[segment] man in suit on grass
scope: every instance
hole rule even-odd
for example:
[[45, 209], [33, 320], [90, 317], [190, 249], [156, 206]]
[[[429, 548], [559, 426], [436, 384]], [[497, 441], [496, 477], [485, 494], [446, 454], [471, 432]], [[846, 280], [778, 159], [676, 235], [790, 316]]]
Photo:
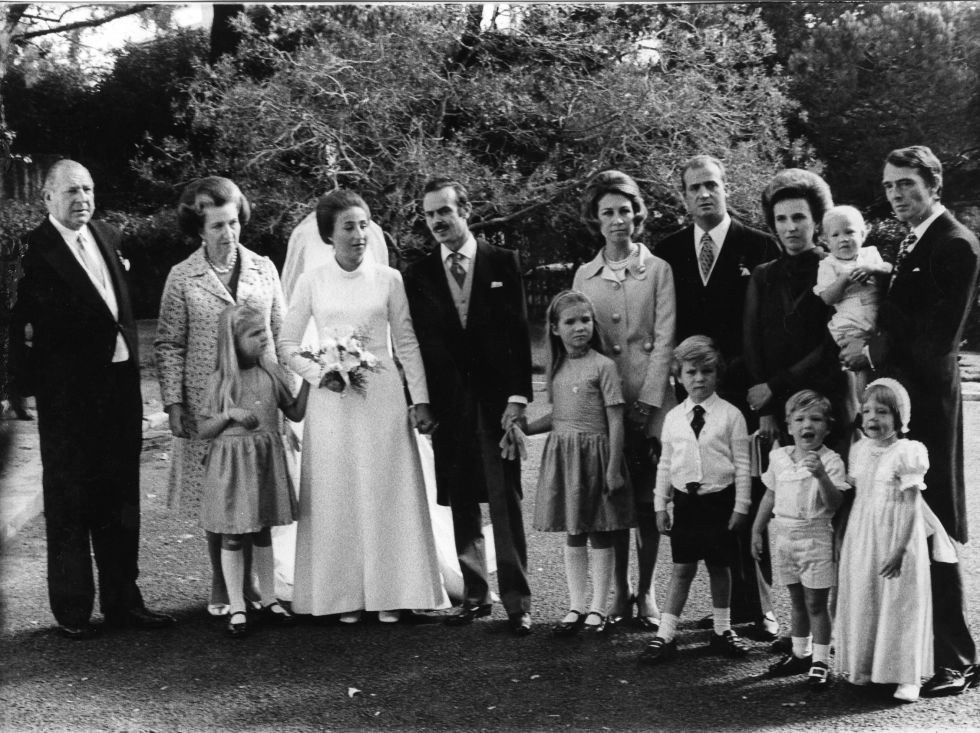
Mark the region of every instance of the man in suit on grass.
[[109, 627], [160, 628], [174, 624], [174, 618], [146, 610], [137, 583], [140, 512], [139, 468], [142, 434], [142, 405], [137, 349], [137, 333], [130, 302], [125, 263], [119, 251], [120, 231], [91, 219], [94, 209], [94, 185], [88, 170], [77, 162], [63, 159], [51, 167], [44, 184], [44, 202], [50, 215], [30, 234], [11, 322], [11, 388], [19, 394], [36, 396], [43, 477], [43, 498], [47, 539], [49, 600], [61, 634], [75, 640], [91, 638], [102, 629], [91, 621], [95, 590], [90, 554], [94, 552], [102, 612]]
[[[658, 243], [653, 252], [670, 264], [673, 274], [677, 301], [675, 342], [680, 342], [692, 335], [707, 335], [713, 340], [723, 357], [726, 371], [719, 387], [719, 394], [740, 408], [751, 426], [755, 417], [748, 408], [745, 396], [750, 383], [742, 356], [742, 325], [746, 290], [753, 267], [779, 257], [779, 247], [772, 237], [731, 217], [727, 209], [725, 168], [721, 161], [709, 155], [697, 155], [685, 162], [681, 170], [680, 181], [685, 204], [692, 223]], [[769, 596], [768, 584], [758, 571], [750, 549], [749, 527], [740, 536], [739, 564], [734, 568], [732, 591], [732, 620], [736, 623], [755, 622], [759, 637], [773, 640], [778, 630]], [[753, 508], [757, 507], [765, 490], [757, 480], [753, 489]], [[687, 396], [679, 382], [676, 386], [678, 403]]]
[[[887, 155], [882, 178], [885, 194], [897, 218], [909, 226], [910, 232], [900, 245], [890, 283], [879, 310], [877, 332], [866, 342], [855, 340], [841, 348], [841, 363], [853, 371], [871, 367], [877, 375], [897, 378], [909, 392], [913, 414], [908, 435], [927, 446], [930, 467], [924, 479], [928, 489], [922, 495], [951, 538], [963, 544], [967, 541], [967, 514], [963, 460], [963, 420], [958, 355], [966, 319], [976, 298], [980, 256], [977, 238], [940, 203], [943, 182], [941, 163], [928, 147], [918, 145], [894, 150]], [[933, 560], [931, 564], [935, 674], [921, 689], [922, 696], [955, 695], [980, 683], [976, 646], [965, 619], [962, 579], [958, 564]]]
[[525, 407], [532, 397], [530, 349], [523, 282], [517, 253], [475, 241], [467, 222], [472, 209], [464, 186], [450, 179], [436, 178], [424, 185], [424, 218], [438, 245], [429, 255], [408, 267], [405, 276], [406, 290], [426, 372], [432, 408], [438, 422], [433, 438], [439, 503], [452, 508], [456, 546], [464, 581], [464, 601], [458, 613], [446, 619], [448, 625], [466, 625], [492, 611], [483, 538], [480, 503], [488, 503], [494, 538], [500, 596], [513, 634], [523, 636], [531, 631], [530, 602], [519, 459], [502, 459], [499, 442], [512, 423], [523, 424]]

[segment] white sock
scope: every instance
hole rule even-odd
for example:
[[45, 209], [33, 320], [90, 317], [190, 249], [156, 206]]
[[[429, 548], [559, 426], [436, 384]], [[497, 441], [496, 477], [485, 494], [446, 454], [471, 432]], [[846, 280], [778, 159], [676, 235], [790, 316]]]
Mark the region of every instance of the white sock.
[[243, 591], [244, 571], [244, 559], [242, 550], [229, 550], [221, 548], [221, 566], [225, 581], [226, 591], [229, 597], [229, 612], [240, 612], [245, 610], [245, 603]]
[[257, 573], [262, 606], [268, 606], [276, 601], [275, 588], [275, 572], [273, 550], [271, 545], [263, 547], [253, 545], [253, 568]]
[[662, 638], [667, 642], [672, 641], [676, 634], [676, 630], [679, 619], [678, 616], [668, 613], [662, 613], [660, 623], [659, 629], [656, 635]]
[[590, 560], [593, 590], [592, 603], [589, 610], [597, 612], [605, 616], [607, 604], [613, 577], [614, 561], [614, 551], [612, 547], [600, 549], [592, 548]]
[[564, 549], [565, 567], [570, 599], [569, 609], [580, 612], [585, 610], [588, 576], [588, 552], [586, 546], [577, 546], [573, 547], [566, 544]]
[[830, 651], [830, 644], [813, 644], [812, 649], [813, 662], [822, 662], [826, 664], [829, 663]]
[[801, 637], [791, 636], [793, 655], [799, 658], [804, 658], [812, 654], [811, 636]]
[[731, 617], [730, 608], [712, 608], [713, 620], [713, 630], [716, 635], [721, 635], [726, 631], [731, 630]]

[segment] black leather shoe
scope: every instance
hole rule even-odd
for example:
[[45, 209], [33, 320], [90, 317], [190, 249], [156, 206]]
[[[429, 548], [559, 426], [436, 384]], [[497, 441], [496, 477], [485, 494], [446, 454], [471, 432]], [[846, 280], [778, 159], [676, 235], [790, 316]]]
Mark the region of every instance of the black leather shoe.
[[721, 634], [716, 634], [712, 632], [708, 647], [712, 652], [735, 658], [748, 656], [749, 651], [748, 647], [745, 643], [733, 630], [729, 629]]
[[238, 611], [229, 614], [228, 621], [226, 628], [226, 633], [229, 637], [236, 638], [243, 638], [248, 635], [249, 631], [247, 620], [247, 614], [243, 611]]
[[967, 689], [980, 687], [980, 664], [973, 664], [964, 669], [963, 671], [966, 682]]
[[81, 625], [75, 626], [60, 624], [57, 628], [58, 633], [64, 637], [76, 641], [85, 640], [93, 638], [100, 633], [100, 627], [90, 623], [86, 623]]
[[558, 622], [553, 629], [553, 635], [559, 637], [569, 637], [577, 635], [582, 628], [585, 619], [585, 615], [578, 611], [570, 610], [568, 615], [575, 614], [574, 620], [570, 621], [563, 620]]
[[508, 614], [508, 624], [511, 631], [514, 635], [520, 637], [530, 635], [532, 625], [530, 613], [521, 611]]
[[668, 661], [677, 655], [677, 645], [676, 640], [666, 641], [661, 637], [657, 636], [653, 640], [640, 654], [638, 661], [643, 664], [658, 664]]
[[805, 657], [797, 657], [791, 653], [786, 655], [777, 662], [769, 666], [765, 676], [771, 678], [791, 676], [795, 675], [808, 673], [813, 665], [812, 658], [812, 654]]
[[265, 624], [276, 626], [291, 626], [296, 624], [296, 616], [289, 611], [278, 601], [275, 601], [267, 606], [262, 607], [260, 614], [261, 621]]
[[[607, 617], [596, 611], [590, 611], [586, 616], [582, 627], [585, 632], [599, 635], [604, 634], [609, 628], [607, 624]], [[598, 619], [598, 623], [588, 623], [589, 618], [594, 618]]]
[[132, 609], [120, 614], [106, 615], [106, 623], [110, 626], [117, 628], [156, 629], [172, 627], [177, 622], [174, 617], [143, 608], [141, 609]]
[[826, 690], [829, 685], [830, 679], [830, 672], [828, 664], [820, 661], [815, 661], [812, 665], [807, 675], [806, 682], [809, 689], [816, 691]]
[[449, 626], [462, 626], [471, 624], [475, 619], [488, 616], [492, 613], [492, 604], [476, 604], [464, 603], [457, 613], [446, 617], [444, 623]]
[[962, 693], [967, 687], [967, 679], [963, 672], [947, 668], [940, 668], [931, 679], [922, 686], [920, 693], [921, 697], [939, 697], [956, 695]]

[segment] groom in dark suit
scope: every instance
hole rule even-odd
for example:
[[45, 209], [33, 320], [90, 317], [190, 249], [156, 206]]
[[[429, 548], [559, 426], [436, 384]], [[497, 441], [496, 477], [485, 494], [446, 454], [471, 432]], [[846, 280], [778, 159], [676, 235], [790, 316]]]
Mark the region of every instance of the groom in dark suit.
[[465, 625], [491, 612], [480, 503], [488, 502], [494, 537], [500, 595], [512, 631], [520, 637], [530, 632], [531, 624], [519, 459], [502, 459], [499, 442], [512, 422], [523, 424], [525, 407], [532, 398], [530, 349], [523, 283], [517, 253], [474, 241], [467, 222], [471, 207], [465, 190], [460, 183], [440, 177], [425, 184], [423, 206], [426, 222], [438, 244], [432, 253], [406, 269], [405, 286], [427, 376], [431, 405], [438, 423], [433, 438], [439, 504], [451, 506], [457, 551], [464, 580], [464, 601], [457, 614], [447, 617], [448, 625]]
[[[654, 253], [669, 263], [673, 273], [677, 300], [675, 343], [697, 334], [711, 337], [722, 354], [726, 369], [718, 393], [740, 408], [749, 421], [755, 420], [744, 398], [750, 385], [742, 354], [742, 331], [744, 304], [749, 278], [754, 267], [779, 257], [779, 247], [772, 237], [731, 217], [727, 209], [725, 168], [721, 161], [709, 155], [697, 155], [685, 162], [680, 173], [681, 190], [692, 224], [669, 236], [656, 245]], [[757, 573], [755, 560], [751, 557], [750, 527], [746, 527], [740, 542], [739, 564], [734, 568], [731, 607], [733, 623], [755, 622], [761, 638], [775, 638], [779, 626], [771, 613], [767, 584]], [[757, 481], [753, 491], [753, 506], [757, 507], [765, 488]], [[678, 403], [687, 396], [679, 382], [676, 386]]]
[[[891, 151], [886, 159], [882, 178], [885, 194], [897, 218], [909, 226], [909, 234], [901, 243], [888, 289], [879, 309], [877, 333], [867, 342], [854, 341], [841, 348], [841, 361], [846, 368], [861, 369], [870, 365], [878, 375], [897, 378], [909, 392], [912, 409], [909, 437], [924, 443], [928, 451], [930, 467], [924, 479], [928, 489], [922, 495], [951, 538], [964, 544], [967, 540], [967, 514], [963, 460], [963, 425], [958, 353], [966, 320], [977, 295], [980, 247], [974, 234], [955, 219], [940, 202], [943, 166], [927, 146], [913, 146]], [[965, 620], [962, 580], [958, 563], [931, 562], [935, 675], [922, 687], [922, 696], [953, 695], [980, 683], [976, 646]]]
[[137, 335], [126, 280], [125, 263], [118, 249], [120, 234], [114, 227], [90, 220], [94, 209], [94, 187], [89, 171], [75, 161], [61, 160], [51, 167], [44, 184], [44, 201], [50, 216], [29, 234], [17, 300], [11, 316], [11, 389], [22, 395], [36, 395], [43, 476], [42, 483], [47, 540], [49, 600], [61, 634], [75, 640], [93, 637], [101, 628], [91, 623], [95, 589], [89, 552], [94, 552], [102, 612], [107, 626], [156, 628], [172, 625], [174, 618], [146, 610], [137, 586], [139, 529], [139, 466], [142, 411], [137, 350]]

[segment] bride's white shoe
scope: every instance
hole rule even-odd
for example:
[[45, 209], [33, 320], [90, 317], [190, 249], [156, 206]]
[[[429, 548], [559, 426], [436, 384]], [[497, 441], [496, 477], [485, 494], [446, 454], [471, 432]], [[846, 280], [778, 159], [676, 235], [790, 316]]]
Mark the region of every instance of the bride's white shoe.
[[915, 684], [899, 684], [893, 696], [896, 699], [905, 702], [915, 702], [919, 699], [920, 686]]
[[397, 623], [400, 619], [400, 611], [396, 610], [391, 611], [379, 611], [378, 617], [380, 622], [388, 624]]
[[355, 611], [340, 615], [340, 622], [344, 624], [354, 624], [360, 622], [362, 615], [362, 611]]

